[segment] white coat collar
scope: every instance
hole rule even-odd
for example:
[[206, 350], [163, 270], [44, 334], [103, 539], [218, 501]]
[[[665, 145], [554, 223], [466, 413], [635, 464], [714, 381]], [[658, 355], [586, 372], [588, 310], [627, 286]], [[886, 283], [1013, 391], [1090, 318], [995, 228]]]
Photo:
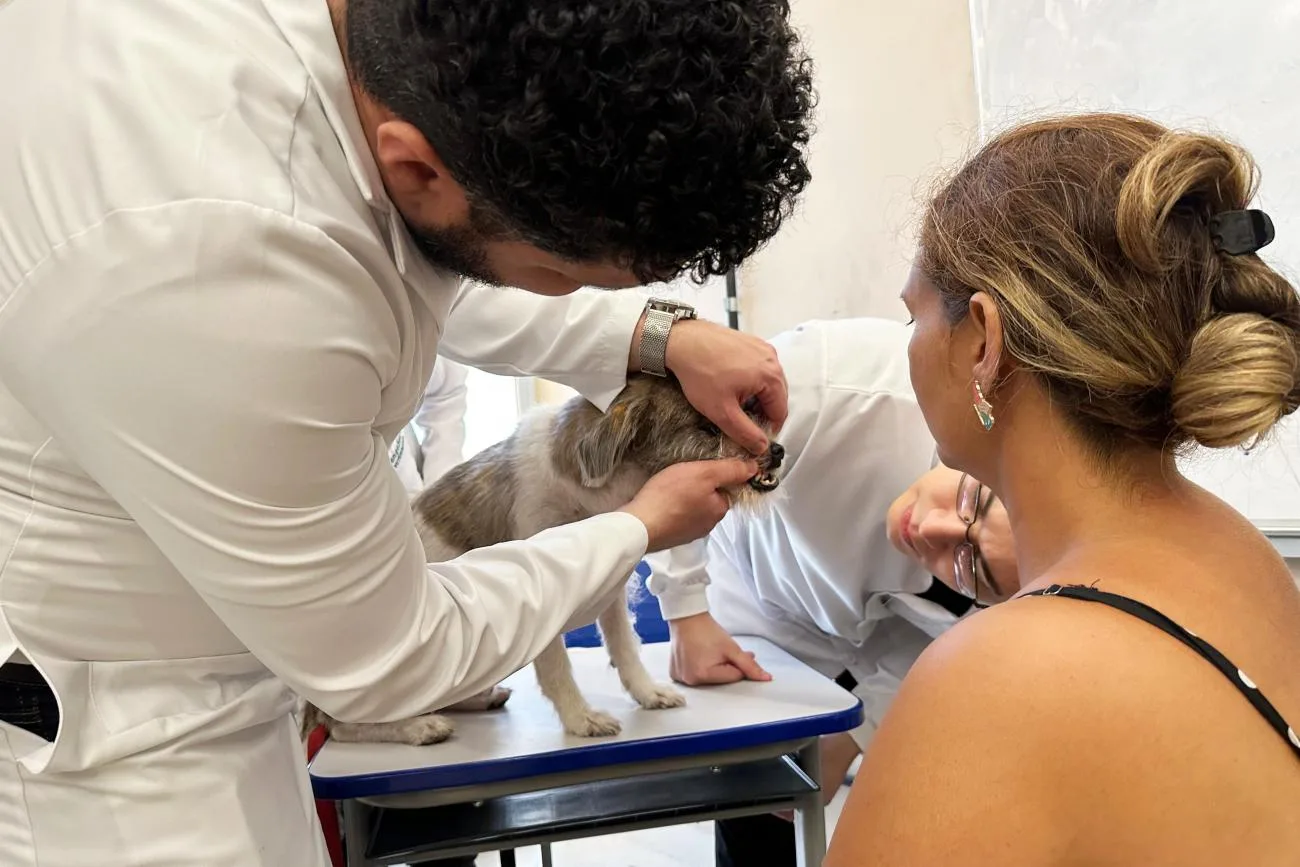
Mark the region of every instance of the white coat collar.
[[405, 276], [408, 257], [415, 254], [410, 250], [411, 241], [402, 217], [387, 194], [357, 112], [350, 83], [326, 0], [263, 0], [263, 5], [299, 58], [314, 85], [328, 120], [338, 139], [353, 179], [367, 204], [382, 218], [390, 238], [394, 265]]

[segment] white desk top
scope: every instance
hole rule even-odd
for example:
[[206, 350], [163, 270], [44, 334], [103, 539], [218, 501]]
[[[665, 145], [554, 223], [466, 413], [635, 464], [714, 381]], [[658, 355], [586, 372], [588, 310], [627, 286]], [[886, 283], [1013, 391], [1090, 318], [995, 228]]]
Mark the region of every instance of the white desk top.
[[[862, 705], [856, 697], [763, 639], [739, 638], [772, 675], [774, 680], [698, 688], [680, 687], [686, 697], [686, 707], [651, 711], [640, 709], [622, 689], [603, 648], [570, 648], [576, 680], [592, 705], [621, 719], [622, 734], [604, 738], [579, 738], [565, 733], [549, 702], [539, 692], [531, 665], [504, 682], [515, 691], [504, 708], [491, 712], [453, 715], [457, 732], [445, 743], [419, 747], [390, 744], [325, 743], [310, 765], [317, 796], [330, 799], [346, 799], [492, 783], [618, 765], [723, 752], [805, 739], [855, 728], [863, 719]], [[652, 674], [667, 680], [669, 645], [656, 644], [643, 647], [642, 656]]]

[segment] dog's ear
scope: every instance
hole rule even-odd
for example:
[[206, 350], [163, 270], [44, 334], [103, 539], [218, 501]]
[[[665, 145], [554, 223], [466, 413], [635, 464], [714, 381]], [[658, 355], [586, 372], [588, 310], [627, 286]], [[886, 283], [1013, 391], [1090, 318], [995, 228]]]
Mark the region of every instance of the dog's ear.
[[591, 488], [601, 487], [607, 483], [624, 460], [637, 432], [639, 414], [632, 402], [617, 402], [606, 411], [579, 441], [577, 447], [577, 460], [582, 485]]

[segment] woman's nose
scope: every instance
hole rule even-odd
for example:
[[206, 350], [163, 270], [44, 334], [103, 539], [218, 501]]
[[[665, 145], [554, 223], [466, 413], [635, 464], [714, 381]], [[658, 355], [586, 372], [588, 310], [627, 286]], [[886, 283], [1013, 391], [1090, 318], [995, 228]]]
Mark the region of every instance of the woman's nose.
[[917, 528], [917, 533], [929, 548], [935, 549], [952, 548], [965, 541], [966, 526], [954, 513], [947, 513], [940, 515], [932, 513], [925, 518]]

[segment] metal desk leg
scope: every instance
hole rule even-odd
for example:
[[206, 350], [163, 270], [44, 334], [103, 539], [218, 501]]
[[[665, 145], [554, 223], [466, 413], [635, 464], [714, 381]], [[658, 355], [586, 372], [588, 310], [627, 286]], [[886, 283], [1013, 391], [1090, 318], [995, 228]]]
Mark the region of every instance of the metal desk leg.
[[[797, 867], [821, 867], [826, 851], [825, 811], [822, 801], [823, 795], [821, 791], [816, 791], [800, 798], [800, 804], [795, 811]], [[819, 738], [797, 753], [796, 762], [809, 777], [820, 786], [825, 784], [820, 778], [820, 743]]]
[[512, 849], [498, 851], [501, 867], [516, 867], [516, 860], [515, 851]]
[[367, 806], [355, 800], [346, 800], [342, 802], [344, 846], [346, 867], [365, 867], [365, 853], [366, 835], [365, 831]]
[[543, 843], [540, 848], [541, 850], [541, 867], [553, 867], [551, 844], [547, 843]]

